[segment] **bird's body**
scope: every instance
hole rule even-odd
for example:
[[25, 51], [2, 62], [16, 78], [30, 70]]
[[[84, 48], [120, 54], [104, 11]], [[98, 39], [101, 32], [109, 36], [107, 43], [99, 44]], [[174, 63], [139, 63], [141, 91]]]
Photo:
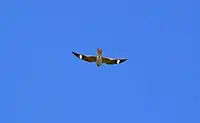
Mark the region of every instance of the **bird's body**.
[[97, 56], [96, 60], [96, 64], [98, 67], [101, 66], [102, 62], [102, 57], [101, 56]]
[[127, 60], [128, 59], [115, 59], [104, 57], [102, 55], [102, 49], [97, 49], [97, 56], [92, 56], [80, 54], [78, 53], [72, 52], [74, 55], [80, 59], [84, 60], [88, 62], [96, 62], [97, 67], [100, 67], [102, 64], [103, 63], [112, 65], [110, 64], [119, 64]]

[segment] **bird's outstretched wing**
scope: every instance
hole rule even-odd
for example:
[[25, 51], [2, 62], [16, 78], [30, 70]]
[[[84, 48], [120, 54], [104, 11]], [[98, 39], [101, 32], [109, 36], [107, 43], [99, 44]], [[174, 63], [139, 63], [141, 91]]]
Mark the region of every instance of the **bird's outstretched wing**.
[[80, 59], [84, 60], [88, 62], [96, 62], [96, 56], [92, 56], [80, 54], [78, 53], [72, 52], [74, 55]]
[[118, 64], [119, 64], [127, 60], [128, 59], [115, 59], [106, 57], [102, 57], [102, 62], [109, 65]]

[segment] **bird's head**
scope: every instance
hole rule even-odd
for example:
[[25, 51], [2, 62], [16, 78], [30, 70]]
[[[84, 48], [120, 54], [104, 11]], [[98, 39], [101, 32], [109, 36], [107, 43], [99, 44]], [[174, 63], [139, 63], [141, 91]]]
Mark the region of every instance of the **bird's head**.
[[97, 53], [98, 55], [102, 55], [102, 49], [97, 48]]

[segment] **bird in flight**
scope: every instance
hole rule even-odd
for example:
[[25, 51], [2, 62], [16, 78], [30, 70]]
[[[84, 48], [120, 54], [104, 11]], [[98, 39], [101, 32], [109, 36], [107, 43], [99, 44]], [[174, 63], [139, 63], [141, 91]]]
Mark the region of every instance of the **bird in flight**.
[[81, 54], [74, 52], [72, 52], [75, 56], [82, 60], [89, 62], [96, 62], [97, 67], [100, 67], [102, 64], [103, 63], [110, 65], [117, 64], [119, 64], [127, 60], [128, 59], [122, 58], [116, 59], [107, 57], [103, 57], [102, 54], [102, 49], [97, 49], [97, 54], [96, 56], [86, 55]]

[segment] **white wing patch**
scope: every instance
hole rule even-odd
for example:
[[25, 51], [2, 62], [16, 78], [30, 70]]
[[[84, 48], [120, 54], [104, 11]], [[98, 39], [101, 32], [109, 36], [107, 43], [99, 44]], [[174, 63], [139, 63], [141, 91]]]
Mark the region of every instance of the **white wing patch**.
[[117, 64], [121, 63], [120, 62], [120, 60], [117, 60]]
[[82, 59], [82, 55], [79, 55], [79, 58]]

